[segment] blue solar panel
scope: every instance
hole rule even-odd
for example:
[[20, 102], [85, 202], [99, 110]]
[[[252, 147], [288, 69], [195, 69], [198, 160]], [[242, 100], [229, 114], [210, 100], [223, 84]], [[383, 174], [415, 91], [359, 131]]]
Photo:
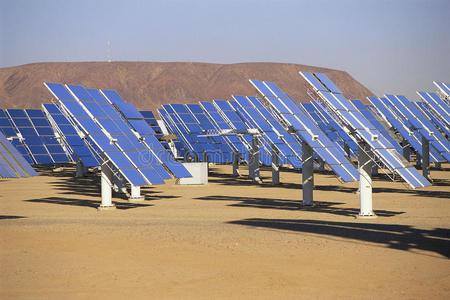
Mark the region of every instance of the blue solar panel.
[[44, 83], [44, 84], [55, 97], [56, 98], [59, 100], [74, 100], [73, 96], [70, 93], [63, 85], [54, 83]]
[[[3, 164], [0, 168], [6, 173], [1, 173], [0, 176], [5, 177], [16, 177], [20, 176], [24, 177], [29, 176], [34, 176], [38, 175], [36, 172], [25, 159], [18, 151], [6, 138], [1, 132], [0, 134], [0, 156], [3, 160]], [[11, 170], [13, 173], [12, 175]]]
[[327, 92], [328, 90], [318, 81], [314, 75], [309, 73], [303, 72], [299, 72], [309, 84], [313, 86], [317, 91], [323, 91]]
[[[333, 93], [331, 98], [325, 95], [325, 93], [319, 91], [318, 93], [328, 106], [332, 107], [340, 118], [342, 122], [354, 130], [359, 137], [361, 139], [370, 146], [373, 152], [383, 163], [387, 167], [393, 172], [399, 173], [413, 188], [422, 187], [425, 185], [415, 185], [415, 183], [407, 180], [409, 179], [403, 176], [405, 169], [410, 167], [408, 163], [403, 158], [395, 149], [394, 146], [385, 139], [380, 140], [381, 134], [379, 130], [374, 127], [351, 103], [340, 94]], [[415, 169], [414, 177], [418, 178], [423, 177]], [[388, 150], [387, 153], [380, 153], [379, 149], [384, 149]], [[356, 127], [351, 124], [356, 121], [359, 125]], [[401, 167], [396, 166], [396, 162], [401, 162]], [[423, 178], [424, 182], [429, 183]], [[332, 101], [333, 97], [336, 101]], [[304, 73], [301, 74], [305, 77]]]
[[328, 88], [332, 93], [337, 93], [342, 94], [342, 92], [327, 76], [321, 73], [319, 73], [313, 72], [314, 76], [323, 83], [324, 86]]
[[[327, 138], [325, 134], [320, 129], [300, 108], [290, 97], [282, 98], [274, 98], [278, 100], [272, 102], [274, 97], [262, 94], [266, 99], [285, 121], [293, 127], [305, 142], [309, 144], [313, 148], [314, 152], [320, 156], [333, 170], [342, 180], [348, 180], [349, 177], [353, 181], [358, 179], [358, 171], [353, 166], [350, 161], [347, 160], [344, 155], [339, 153], [340, 147]], [[262, 84], [269, 85], [264, 82], [259, 82], [255, 80], [249, 80], [255, 87]], [[334, 158], [338, 155], [343, 159], [338, 161]], [[278, 109], [277, 106], [284, 106], [285, 109]], [[333, 168], [337, 165], [340, 165], [344, 168]], [[276, 84], [270, 83], [271, 87]], [[288, 113], [284, 113], [287, 109]], [[345, 171], [341, 175], [341, 171]]]

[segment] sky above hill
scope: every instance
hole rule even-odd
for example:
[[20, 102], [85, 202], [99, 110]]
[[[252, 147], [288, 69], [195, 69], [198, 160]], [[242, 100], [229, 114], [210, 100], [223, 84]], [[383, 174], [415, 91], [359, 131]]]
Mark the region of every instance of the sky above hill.
[[225, 1], [203, 0], [118, 1], [72, 0], [0, 0], [0, 68], [38, 62], [93, 61], [180, 61], [226, 63], [253, 62], [278, 62], [303, 64], [345, 70], [376, 94], [402, 93], [416, 100], [415, 91], [419, 89], [434, 90], [432, 80], [450, 82], [450, 0], [325, 0], [307, 1], [285, 0], [229, 0]]

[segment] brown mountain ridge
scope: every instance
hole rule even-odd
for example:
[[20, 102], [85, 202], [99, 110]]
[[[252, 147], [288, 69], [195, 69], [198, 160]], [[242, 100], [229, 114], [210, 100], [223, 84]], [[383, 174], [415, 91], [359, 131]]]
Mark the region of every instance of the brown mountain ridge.
[[42, 83], [46, 82], [67, 83], [81, 85], [90, 88], [115, 89], [126, 101], [135, 104], [138, 109], [156, 111], [162, 104], [173, 103], [196, 103], [200, 101], [210, 101], [214, 99], [230, 99], [231, 95], [258, 95], [247, 79], [256, 79], [274, 82], [297, 101], [310, 101], [307, 91], [308, 85], [298, 73], [300, 71], [325, 73], [344, 93], [347, 98], [365, 100], [366, 96], [373, 96], [373, 93], [352, 77], [347, 72], [324, 68], [296, 64], [278, 63], [248, 63], [226, 64], [175, 62], [76, 62], [72, 63], [37, 63], [0, 69], [0, 108], [40, 108], [41, 103], [50, 103], [52, 96]]

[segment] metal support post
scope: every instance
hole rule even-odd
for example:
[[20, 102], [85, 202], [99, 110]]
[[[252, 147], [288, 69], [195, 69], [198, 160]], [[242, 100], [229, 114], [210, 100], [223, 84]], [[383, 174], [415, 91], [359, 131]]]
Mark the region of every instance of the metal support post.
[[411, 155], [410, 147], [409, 143], [406, 140], [402, 140], [401, 144], [403, 152], [402, 155], [403, 153], [404, 158], [408, 161], [410, 161], [410, 153]]
[[324, 172], [325, 168], [325, 161], [321, 158], [319, 158], [319, 172]]
[[372, 165], [371, 174], [372, 176], [376, 176], [378, 175], [378, 171], [379, 169], [378, 165], [374, 164]]
[[205, 150], [203, 153], [203, 162], [206, 162], [207, 164], [207, 173], [209, 173], [209, 161], [208, 154]]
[[302, 179], [303, 201], [303, 206], [309, 206], [313, 205], [313, 189], [314, 185], [313, 162], [313, 149], [304, 141], [302, 141]]
[[373, 212], [372, 203], [372, 181], [371, 176], [372, 164], [373, 164], [371, 159], [367, 153], [370, 149], [365, 142], [360, 142], [359, 147], [358, 159], [360, 179], [359, 181], [360, 201], [360, 212], [357, 218], [376, 218], [376, 214]]
[[442, 168], [441, 163], [442, 162], [435, 162], [435, 168], [437, 169], [441, 169]]
[[111, 210], [116, 208], [114, 204], [112, 202], [112, 173], [111, 169], [107, 166], [103, 165], [101, 169], [101, 204], [98, 208], [98, 210]]
[[429, 140], [424, 137], [422, 137], [422, 155], [423, 153], [422, 162], [422, 173], [425, 178], [429, 180], [430, 180], [429, 167], [430, 163], [429, 162]]
[[274, 146], [276, 145], [272, 144], [272, 185], [277, 185], [280, 183], [279, 174], [280, 165], [279, 162], [279, 154], [278, 149]]
[[76, 176], [77, 178], [85, 176], [87, 172], [87, 168], [86, 168], [81, 160], [78, 160], [76, 166]]
[[233, 151], [232, 157], [233, 175], [235, 177], [239, 177], [239, 153], [237, 151]]
[[252, 148], [250, 152], [249, 171], [249, 178], [250, 178], [255, 182], [259, 182], [261, 181], [259, 175], [260, 175], [259, 162], [259, 140], [257, 136], [253, 134], [252, 139]]
[[144, 200], [145, 198], [145, 197], [141, 195], [140, 190], [140, 186], [136, 186], [131, 184], [131, 196], [128, 200], [131, 202], [139, 202]]
[[344, 142], [344, 152], [345, 152], [347, 157], [350, 158], [350, 148], [348, 144]]
[[420, 154], [418, 153], [416, 153], [416, 169], [420, 169], [421, 167], [422, 158]]

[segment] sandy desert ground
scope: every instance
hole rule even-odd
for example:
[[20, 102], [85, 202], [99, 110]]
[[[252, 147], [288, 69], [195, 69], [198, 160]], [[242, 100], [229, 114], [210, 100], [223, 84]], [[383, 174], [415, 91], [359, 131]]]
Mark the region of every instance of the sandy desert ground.
[[371, 220], [358, 220], [354, 218], [359, 209], [359, 199], [356, 193], [357, 183], [340, 184], [331, 174], [315, 174], [317, 208], [300, 209], [301, 189], [301, 175], [291, 170], [281, 172], [281, 186], [271, 186], [268, 170], [263, 172], [264, 184], [252, 185], [244, 176], [232, 179], [230, 166], [218, 166], [211, 168], [208, 186], [178, 186], [173, 182], [143, 189], [146, 199], [141, 203], [130, 203], [116, 195], [117, 210], [100, 212], [96, 209], [100, 200], [98, 175], [77, 179], [73, 177], [74, 168], [67, 168], [59, 174], [47, 169], [40, 169], [41, 177], [0, 180], [0, 299], [294, 299], [329, 298], [352, 299], [450, 299], [450, 165], [446, 164], [443, 171], [432, 170], [431, 175], [436, 180], [433, 186], [417, 190], [409, 190], [400, 182], [391, 183], [380, 177], [374, 180], [374, 208], [379, 218]]

